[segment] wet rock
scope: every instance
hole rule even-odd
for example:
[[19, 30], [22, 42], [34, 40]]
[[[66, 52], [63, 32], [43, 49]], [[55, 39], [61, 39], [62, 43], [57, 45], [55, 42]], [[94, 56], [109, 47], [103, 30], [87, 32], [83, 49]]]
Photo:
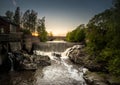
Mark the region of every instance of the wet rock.
[[103, 77], [99, 75], [99, 74], [94, 72], [90, 72], [88, 71], [84, 76], [84, 78], [87, 84], [90, 85], [109, 85], [107, 80]]
[[20, 51], [22, 49], [21, 44], [21, 42], [12, 42], [8, 43], [10, 44], [10, 50], [13, 52]]
[[51, 64], [50, 58], [48, 56], [34, 55], [30, 55], [32, 56], [25, 54], [24, 55], [25, 57], [22, 63], [21, 64], [21, 68], [27, 70], [34, 70], [38, 68], [40, 66], [47, 66]]
[[51, 62], [49, 57], [47, 56], [36, 55], [34, 59], [34, 62], [36, 62], [38, 66], [46, 66], [51, 65]]
[[84, 54], [82, 47], [83, 49], [84, 45], [77, 45], [73, 46], [68, 52], [70, 53], [67, 54], [71, 61], [75, 62], [73, 63], [81, 64], [82, 65], [83, 64], [83, 60], [85, 56], [85, 52]]
[[57, 53], [52, 53], [52, 56], [55, 56], [59, 58], [61, 57], [61, 54]]
[[87, 55], [84, 50], [84, 45], [76, 45], [71, 48], [69, 50], [67, 54], [71, 61], [72, 61], [77, 64], [83, 65], [84, 67], [89, 69], [91, 71], [102, 71], [107, 72], [105, 68], [104, 69], [102, 64], [100, 64], [96, 63], [93, 58], [92, 60], [90, 57], [90, 56]]
[[22, 66], [21, 69], [28, 70], [36, 70], [37, 68], [37, 64], [33, 63], [28, 63], [24, 62], [23, 64], [22, 62]]
[[111, 74], [109, 74], [98, 72], [92, 72], [88, 71], [84, 74], [84, 78], [87, 84], [90, 85], [120, 85], [120, 76], [115, 76]]
[[[24, 54], [19, 52], [15, 52], [13, 53], [9, 53], [8, 57], [9, 55], [10, 57], [12, 59], [8, 59], [6, 60], [9, 60], [10, 64], [11, 63], [13, 63], [13, 66], [14, 70], [18, 70], [16, 71], [23, 70], [35, 70], [40, 66], [46, 66], [51, 64], [50, 58], [47, 56], [42, 56], [38, 55], [40, 56], [36, 55], [34, 55]], [[11, 62], [10, 61], [11, 60], [13, 61]], [[8, 65], [10, 65], [9, 63]]]

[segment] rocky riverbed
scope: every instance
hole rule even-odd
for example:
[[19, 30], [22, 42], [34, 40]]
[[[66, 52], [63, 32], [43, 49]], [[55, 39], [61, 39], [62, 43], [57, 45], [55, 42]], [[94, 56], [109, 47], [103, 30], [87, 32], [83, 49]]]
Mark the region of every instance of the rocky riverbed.
[[[19, 62], [19, 68], [23, 69], [25, 70], [17, 71], [15, 69], [13, 65], [13, 69], [14, 70], [10, 70], [7, 74], [4, 74], [0, 75], [0, 81], [1, 85], [34, 85], [87, 85], [83, 77], [84, 71], [88, 70], [86, 69], [78, 66], [74, 64], [70, 61], [68, 56], [67, 55], [69, 52], [69, 50], [67, 50], [64, 52], [44, 52], [39, 50], [35, 50], [34, 53], [34, 55], [22, 54], [21, 55], [17, 53], [11, 54], [13, 53], [9, 53], [9, 55], [12, 60], [18, 60]], [[14, 56], [18, 55], [17, 56], [17, 57]], [[37, 70], [32, 70], [35, 69]], [[14, 62], [16, 61], [12, 61]], [[14, 65], [16, 64], [12, 64]]]
[[[10, 52], [5, 56], [8, 56], [6, 60], [7, 60], [3, 67], [5, 67], [3, 68], [9, 67], [9, 69], [7, 68], [9, 71], [7, 73], [2, 71], [1, 73], [0, 71], [0, 85], [119, 85], [119, 77], [117, 78], [111, 75], [107, 74], [100, 73], [103, 69], [101, 65], [93, 63], [92, 61], [86, 53], [85, 54], [84, 48], [85, 46], [84, 45], [80, 45], [69, 44], [69, 49], [66, 42], [62, 43], [61, 44], [60, 42], [61, 46], [59, 50], [59, 43], [55, 43], [55, 44], [51, 42], [49, 44], [48, 41], [45, 45], [45, 43], [43, 44], [47, 47], [45, 48], [41, 47], [43, 45], [41, 45], [36, 49], [34, 49], [33, 54], [28, 54], [29, 52], [28, 53], [23, 51], [15, 52]], [[64, 46], [64, 50], [66, 47], [66, 50], [61, 51], [62, 46]], [[48, 46], [49, 49], [47, 49]], [[2, 63], [1, 60], [0, 63]]]
[[105, 68], [103, 68], [103, 64], [98, 63], [94, 62], [94, 59], [91, 59], [89, 55], [87, 55], [84, 48], [86, 46], [82, 45], [76, 45], [70, 48], [69, 49], [69, 53], [68, 51], [67, 55], [72, 62], [78, 65], [80, 65], [88, 69], [90, 71], [87, 71], [84, 75], [84, 79], [85, 79], [87, 84], [90, 85], [120, 85], [120, 76], [117, 76], [117, 77], [110, 74], [106, 72]]

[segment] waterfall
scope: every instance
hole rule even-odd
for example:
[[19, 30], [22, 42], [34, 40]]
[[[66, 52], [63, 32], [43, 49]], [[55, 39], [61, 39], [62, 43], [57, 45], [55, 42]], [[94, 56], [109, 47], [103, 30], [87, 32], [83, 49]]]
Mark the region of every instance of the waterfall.
[[63, 41], [50, 41], [45, 43], [43, 42], [44, 43], [41, 42], [40, 44], [36, 45], [34, 49], [36, 50], [40, 50], [46, 52], [53, 52], [51, 51], [56, 52], [63, 52], [68, 48], [76, 44], [77, 43], [70, 43]]
[[15, 56], [11, 53], [8, 53], [8, 57], [11, 63], [11, 67], [10, 71], [14, 71], [14, 66], [13, 59], [11, 59]]
[[[40, 79], [40, 75], [37, 75], [36, 79], [37, 77], [36, 85], [40, 85], [38, 84], [45, 85], [49, 84], [54, 85], [87, 85], [84, 79], [83, 80], [83, 75], [87, 69], [83, 68], [84, 67], [79, 67], [75, 65], [72, 63], [71, 62], [69, 59], [69, 57], [68, 57], [71, 52], [74, 48], [78, 48], [77, 49], [81, 48], [81, 46], [77, 45], [74, 46], [67, 49], [65, 50], [67, 51], [61, 52], [46, 52], [38, 50], [37, 50], [33, 52], [37, 55], [46, 55], [50, 57], [50, 58], [54, 63], [51, 64], [51, 66], [45, 67], [43, 70], [43, 75], [45, 75], [41, 78]], [[56, 55], [61, 55], [61, 57], [57, 57]]]

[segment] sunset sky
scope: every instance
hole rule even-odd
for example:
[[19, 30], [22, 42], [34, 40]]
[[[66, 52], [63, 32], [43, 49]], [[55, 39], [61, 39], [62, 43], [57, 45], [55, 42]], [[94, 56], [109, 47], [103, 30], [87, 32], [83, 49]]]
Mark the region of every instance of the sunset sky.
[[112, 5], [112, 0], [0, 0], [0, 15], [2, 15], [3, 16], [7, 10], [8, 10], [14, 11], [18, 5], [23, 13], [24, 12], [28, 9], [32, 9], [38, 12], [38, 17], [40, 17], [40, 18], [44, 16], [46, 17], [46, 29], [49, 33], [50, 31], [55, 35], [64, 35], [69, 31], [73, 30], [74, 29], [79, 25], [88, 23], [88, 22], [94, 15], [99, 13], [105, 10], [106, 9], [110, 8]]

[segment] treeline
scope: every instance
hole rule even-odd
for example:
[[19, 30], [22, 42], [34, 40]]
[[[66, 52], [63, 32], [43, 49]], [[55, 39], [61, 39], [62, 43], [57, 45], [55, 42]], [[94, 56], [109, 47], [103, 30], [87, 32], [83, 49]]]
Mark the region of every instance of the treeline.
[[[104, 68], [110, 73], [119, 76], [120, 74], [120, 0], [114, 0], [114, 6], [109, 9], [105, 10], [105, 11], [94, 16], [89, 22], [84, 29], [85, 34], [86, 48], [87, 48], [86, 51], [94, 61], [95, 62], [96, 62], [103, 65], [103, 69]], [[75, 37], [77, 33], [78, 32], [74, 33], [75, 30], [67, 34], [67, 40], [70, 41], [76, 41], [75, 38]], [[80, 38], [83, 33], [78, 35], [80, 36], [79, 37]], [[74, 38], [71, 38], [72, 37]], [[78, 40], [79, 42], [79, 39]]]
[[46, 41], [47, 39], [47, 32], [45, 26], [45, 17], [40, 18], [42, 19], [38, 18], [38, 13], [37, 12], [33, 10], [28, 10], [30, 9], [26, 10], [23, 14], [22, 12], [21, 14], [20, 7], [17, 7], [15, 11], [16, 12], [13, 12], [9, 10], [5, 13], [6, 17], [12, 21], [17, 24], [21, 27], [23, 32], [26, 33], [30, 33], [34, 32], [38, 33], [39, 37], [41, 41]]
[[76, 28], [76, 29], [72, 31], [67, 33], [66, 38], [67, 41], [72, 42], [81, 42], [85, 40], [85, 34], [84, 30], [85, 28], [84, 24], [81, 24], [81, 25]]

